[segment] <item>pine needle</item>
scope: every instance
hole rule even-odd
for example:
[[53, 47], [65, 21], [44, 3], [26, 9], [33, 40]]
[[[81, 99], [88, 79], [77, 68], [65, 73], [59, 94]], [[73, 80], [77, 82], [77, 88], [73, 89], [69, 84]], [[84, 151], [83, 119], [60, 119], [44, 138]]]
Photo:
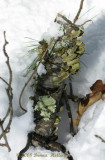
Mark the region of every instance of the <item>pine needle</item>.
[[40, 58], [36, 57], [31, 64], [32, 65], [30, 65], [24, 70], [27, 70], [25, 75], [23, 76], [25, 77], [31, 72], [34, 70], [37, 65], [37, 62], [40, 60], [38, 59]]
[[84, 13], [78, 20], [80, 19], [89, 12], [94, 8], [95, 8], [95, 6], [91, 8]]

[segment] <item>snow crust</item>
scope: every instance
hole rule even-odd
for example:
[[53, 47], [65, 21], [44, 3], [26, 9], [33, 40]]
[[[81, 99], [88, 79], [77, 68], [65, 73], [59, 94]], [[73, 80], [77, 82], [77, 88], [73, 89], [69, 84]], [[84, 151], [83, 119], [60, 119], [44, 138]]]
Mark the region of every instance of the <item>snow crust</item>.
[[[34, 94], [31, 89], [30, 84], [26, 89], [22, 99], [22, 105], [29, 110], [25, 115], [19, 108], [18, 99], [22, 88], [27, 80], [27, 78], [23, 77], [23, 71], [33, 59], [31, 55], [30, 57], [24, 55], [28, 53], [28, 47], [27, 41], [31, 44], [31, 39], [26, 39], [25, 37], [31, 38], [38, 42], [44, 37], [49, 40], [49, 36], [57, 36], [62, 35], [62, 31], [58, 32], [56, 31], [59, 30], [59, 25], [52, 22], [55, 18], [57, 13], [59, 12], [66, 15], [72, 21], [78, 9], [80, 1], [78, 0], [72, 1], [74, 0], [51, 0], [53, 1], [45, 0], [35, 0], [31, 1], [27, 0], [0, 0], [0, 75], [8, 81], [8, 69], [5, 63], [6, 60], [4, 56], [2, 51], [2, 47], [4, 43], [3, 36], [3, 31], [6, 30], [7, 39], [9, 43], [7, 47], [7, 51], [10, 57], [10, 61], [13, 72], [13, 84], [12, 84], [14, 96], [13, 102], [14, 112], [14, 116], [13, 121], [11, 127], [10, 133], [8, 133], [8, 140], [12, 150], [9, 154], [6, 147], [0, 147], [0, 160], [16, 160], [17, 158], [16, 154], [25, 146], [27, 139], [27, 134], [34, 129], [35, 126], [33, 122], [32, 106], [33, 104], [28, 97]], [[97, 16], [93, 19], [93, 23], [87, 23], [85, 27], [85, 33], [82, 41], [86, 44], [86, 54], [82, 56], [81, 61], [81, 71], [73, 76], [73, 85], [74, 93], [79, 96], [84, 96], [88, 93], [90, 93], [89, 87], [98, 79], [102, 79], [105, 84], [105, 11], [104, 0], [97, 0], [93, 1], [89, 0], [85, 0], [81, 16], [77, 24], [81, 24], [85, 21], [90, 19], [95, 16]], [[100, 101], [91, 106], [84, 114], [80, 122], [79, 126], [79, 130], [76, 136], [72, 137], [69, 133], [69, 129], [68, 125], [65, 125], [68, 121], [66, 112], [64, 107], [63, 117], [61, 118], [64, 120], [61, 126], [61, 131], [59, 135], [61, 138], [58, 140], [63, 143], [74, 157], [74, 160], [105, 160], [105, 143], [102, 143], [101, 140], [95, 137], [96, 134], [100, 136], [105, 140], [105, 101]], [[34, 157], [24, 157], [23, 160], [40, 160], [44, 159], [49, 160], [64, 160], [67, 158], [58, 156], [51, 157], [52, 152], [39, 147], [35, 149], [31, 147], [26, 153], [39, 154], [43, 154], [48, 156], [46, 157], [42, 157], [38, 156]], [[8, 106], [8, 98], [5, 93], [6, 85], [0, 80], [0, 118], [2, 119], [6, 113]], [[38, 74], [42, 74], [45, 70], [42, 64], [41, 64], [38, 70]], [[76, 106], [71, 101], [71, 103], [72, 108]], [[48, 37], [46, 34], [48, 31]], [[56, 154], [59, 152], [53, 152]]]

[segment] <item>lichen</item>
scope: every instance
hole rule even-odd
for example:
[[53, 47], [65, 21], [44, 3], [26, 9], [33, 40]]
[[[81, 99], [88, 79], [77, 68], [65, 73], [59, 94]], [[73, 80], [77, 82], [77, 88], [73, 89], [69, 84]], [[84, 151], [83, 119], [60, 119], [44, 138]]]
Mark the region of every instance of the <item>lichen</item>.
[[[45, 67], [47, 72], [46, 72], [48, 79], [49, 77], [48, 82], [50, 85], [51, 86], [57, 86], [68, 77], [72, 74], [76, 74], [80, 69], [80, 57], [85, 51], [84, 47], [85, 45], [82, 41], [77, 38], [79, 38], [83, 36], [84, 32], [83, 27], [75, 26], [77, 25], [73, 26], [70, 24], [64, 24], [66, 23], [62, 24], [60, 29], [64, 32], [64, 34], [57, 38], [55, 37], [50, 37], [49, 41], [46, 40], [48, 39], [43, 39], [43, 40], [39, 42], [39, 46], [37, 48], [38, 53], [38, 57], [39, 61], [40, 61], [42, 57], [46, 50], [47, 48], [48, 50], [46, 56], [42, 62], [43, 63]], [[42, 103], [48, 106], [52, 98], [49, 98], [49, 99], [43, 96], [42, 99], [39, 100], [44, 102]]]
[[54, 125], [58, 125], [61, 120], [61, 117], [59, 116], [57, 116], [55, 120]]
[[54, 112], [55, 112], [56, 108], [56, 100], [50, 96], [41, 96], [40, 95], [39, 100], [35, 106], [34, 110], [37, 111], [39, 111], [41, 116], [42, 116], [45, 121], [49, 120], [49, 119]]

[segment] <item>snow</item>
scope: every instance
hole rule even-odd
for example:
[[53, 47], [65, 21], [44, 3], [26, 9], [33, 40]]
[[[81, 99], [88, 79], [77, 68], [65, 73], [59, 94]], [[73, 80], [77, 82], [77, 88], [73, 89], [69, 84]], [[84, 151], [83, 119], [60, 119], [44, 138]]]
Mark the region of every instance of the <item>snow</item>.
[[50, 37], [54, 37], [56, 39], [64, 34], [62, 28], [61, 30], [61, 25], [55, 22], [52, 22], [49, 27], [48, 26], [47, 32], [44, 33], [42, 37], [42, 39], [46, 39], [44, 40], [50, 41]]
[[[27, 78], [23, 76], [25, 68], [29, 65], [32, 60], [32, 56], [26, 56], [29, 49], [26, 42], [27, 40], [30, 44], [31, 39], [26, 39], [25, 37], [31, 38], [38, 42], [44, 37], [48, 38], [48, 37], [54, 35], [59, 36], [62, 32], [57, 32], [59, 25], [53, 23], [57, 13], [65, 14], [72, 21], [77, 12], [79, 6], [80, 0], [64, 0], [50, 0], [31, 0], [33, 1], [25, 0], [0, 0], [0, 69], [0, 76], [4, 77], [8, 82], [8, 69], [5, 63], [6, 59], [3, 54], [2, 47], [4, 43], [3, 36], [3, 32], [5, 29], [6, 33], [7, 39], [9, 43], [7, 47], [7, 51], [10, 57], [10, 62], [13, 72], [13, 82], [12, 84], [14, 96], [13, 101], [14, 112], [14, 116], [10, 132], [7, 136], [9, 143], [11, 147], [12, 151], [9, 153], [5, 147], [0, 147], [0, 160], [16, 160], [17, 158], [16, 154], [25, 146], [27, 139], [27, 133], [34, 130], [33, 116], [32, 111], [32, 107], [33, 103], [29, 99], [28, 97], [33, 95], [33, 91], [31, 90], [30, 83], [25, 90], [24, 94], [22, 98], [22, 105], [29, 110], [25, 115], [19, 108], [19, 104], [18, 101], [21, 90], [27, 80]], [[85, 0], [83, 9], [79, 20], [76, 24], [81, 24], [85, 21], [91, 19], [94, 21], [85, 25], [85, 32], [84, 36], [82, 40], [86, 45], [86, 54], [83, 55], [81, 59], [81, 71], [73, 76], [73, 89], [75, 94], [79, 96], [84, 96], [88, 93], [90, 93], [90, 86], [98, 79], [102, 79], [105, 84], [105, 44], [105, 11], [104, 0], [97, 0], [93, 1], [89, 0]], [[100, 136], [105, 140], [105, 115], [105, 101], [100, 100], [100, 101], [91, 106], [84, 114], [80, 122], [79, 126], [79, 130], [76, 136], [72, 137], [69, 133], [69, 129], [68, 124], [66, 125], [64, 124], [68, 121], [66, 112], [64, 107], [64, 112], [60, 114], [64, 115], [62, 119], [60, 129], [61, 129], [59, 141], [64, 143], [67, 148], [73, 156], [75, 160], [105, 160], [105, 144], [101, 142], [101, 140], [95, 137], [96, 134]], [[65, 160], [65, 157], [51, 157], [52, 152], [39, 147], [35, 149], [32, 146], [26, 153], [39, 154], [43, 154], [48, 156], [46, 157], [24, 157], [23, 160], [36, 160], [34, 159], [40, 160], [44, 159], [49, 160]], [[8, 105], [8, 98], [5, 93], [6, 85], [0, 80], [0, 118], [2, 119], [6, 113]], [[37, 74], [41, 74], [46, 72], [42, 64], [41, 63]], [[73, 103], [70, 103], [72, 107], [76, 107]], [[47, 31], [50, 35], [46, 36]], [[58, 151], [53, 153], [58, 154]], [[96, 17], [93, 19], [91, 18]]]
[[[67, 147], [68, 148], [70, 148], [71, 153], [73, 156], [75, 160], [80, 160], [84, 159], [82, 158], [91, 160], [90, 159], [94, 160], [100, 158], [102, 160], [104, 160], [105, 158], [105, 144], [101, 142], [102, 141], [94, 136], [96, 135], [98, 135], [104, 138], [102, 139], [105, 139], [104, 133], [105, 131], [104, 125], [105, 121], [105, 115], [104, 117], [105, 111], [105, 102], [100, 101], [98, 104], [94, 104], [94, 109], [95, 107], [97, 108], [93, 111], [93, 115], [88, 121], [88, 122], [89, 123], [85, 122], [85, 118], [84, 121], [82, 118], [82, 123], [84, 122], [85, 125], [81, 127], [80, 125], [80, 129], [78, 133], [72, 140], [68, 142]], [[87, 118], [89, 114], [89, 111], [85, 111], [87, 112], [83, 115]]]
[[37, 70], [38, 75], [40, 75], [41, 77], [41, 75], [46, 73], [46, 71], [45, 67], [41, 62]]

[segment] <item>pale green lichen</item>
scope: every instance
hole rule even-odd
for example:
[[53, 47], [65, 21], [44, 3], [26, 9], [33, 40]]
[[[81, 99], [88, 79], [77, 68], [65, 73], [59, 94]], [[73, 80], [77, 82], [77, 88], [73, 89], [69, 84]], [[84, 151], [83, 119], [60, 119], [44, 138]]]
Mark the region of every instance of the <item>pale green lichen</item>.
[[[75, 74], [79, 69], [80, 71], [80, 56], [84, 53], [85, 49], [84, 48], [85, 44], [80, 40], [77, 39], [83, 36], [84, 30], [83, 32], [83, 27], [73, 26], [70, 24], [63, 24], [60, 29], [64, 32], [64, 35], [61, 35], [58, 39], [54, 37], [50, 37], [49, 41], [43, 39], [43, 40], [39, 42], [39, 44], [37, 48], [38, 54], [38, 60], [40, 61], [42, 57], [46, 50], [47, 48], [48, 50], [45, 59], [45, 61], [43, 61], [44, 64], [47, 69], [47, 74], [52, 75], [51, 79], [51, 84], [56, 86], [63, 81], [72, 74]], [[45, 96], [41, 96], [40, 98], [39, 96], [39, 101], [36, 105], [36, 110], [40, 111], [41, 113], [41, 115], [46, 115], [46, 119], [50, 118], [49, 117], [49, 112], [52, 113], [55, 111], [54, 106], [56, 102], [55, 101], [52, 97]], [[56, 66], [58, 65], [58, 67], [56, 67], [57, 71], [54, 70], [56, 75], [52, 74], [55, 63], [55, 59], [57, 59]], [[47, 114], [45, 111], [46, 105], [47, 107]], [[50, 65], [51, 62], [53, 65]], [[52, 106], [54, 107], [51, 107]]]
[[73, 66], [74, 65], [80, 61], [80, 58], [77, 58], [71, 61], [67, 61], [67, 65], [69, 66]]
[[35, 106], [35, 111], [40, 111], [40, 115], [44, 118], [45, 121], [49, 120], [51, 115], [55, 112], [56, 108], [56, 100], [50, 96], [41, 96], [40, 95], [39, 100]]
[[61, 117], [59, 116], [57, 116], [55, 120], [54, 125], [58, 125], [61, 120]]
[[67, 78], [70, 74], [71, 73], [67, 72], [61, 71], [58, 76], [53, 77], [53, 84], [55, 85], [59, 85], [59, 83], [60, 83]]
[[79, 69], [80, 71], [80, 63], [77, 63], [73, 65], [71, 70], [71, 74], [75, 74]]
[[74, 39], [75, 38], [79, 37], [80, 33], [80, 30], [75, 31], [77, 30], [73, 30], [71, 31], [71, 35]]
[[62, 60], [64, 62], [72, 61], [77, 55], [75, 54], [69, 54], [69, 55], [64, 57]]
[[51, 105], [55, 105], [56, 101], [57, 100], [53, 99], [50, 95], [50, 97], [46, 96], [40, 96], [40, 98], [39, 98], [42, 102], [43, 100], [43, 103], [47, 106]]

